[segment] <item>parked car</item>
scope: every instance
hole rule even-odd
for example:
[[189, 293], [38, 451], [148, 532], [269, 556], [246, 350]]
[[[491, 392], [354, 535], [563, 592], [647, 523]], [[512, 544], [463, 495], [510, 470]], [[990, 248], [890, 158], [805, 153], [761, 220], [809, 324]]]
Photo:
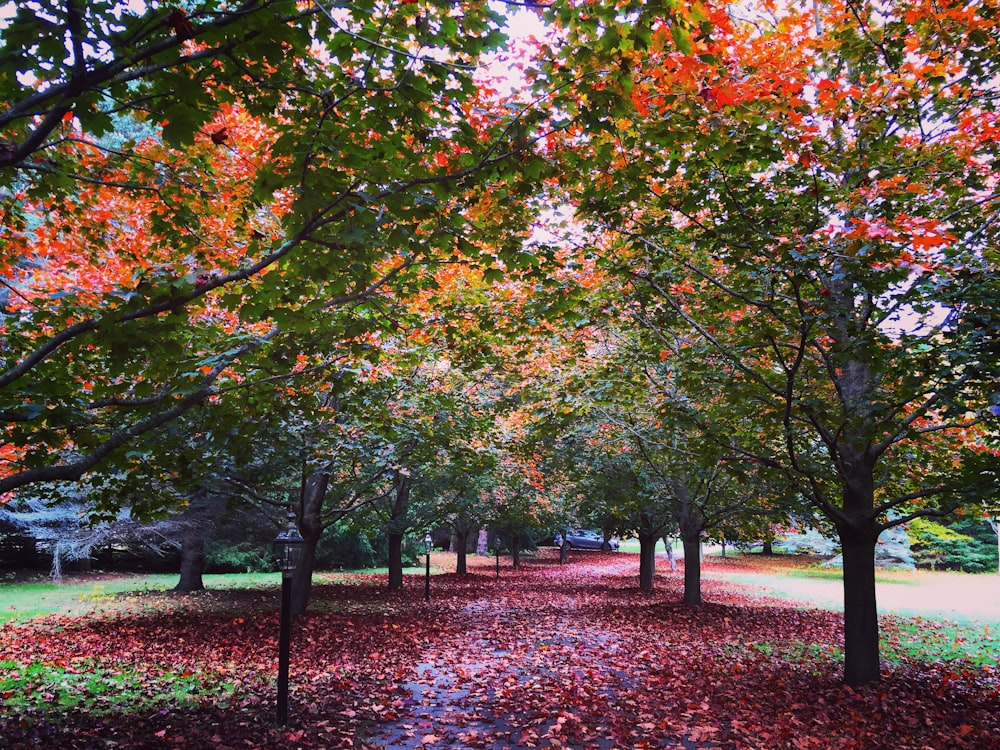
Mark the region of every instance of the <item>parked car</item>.
[[609, 539], [606, 547], [603, 533], [598, 531], [582, 529], [574, 529], [567, 532], [566, 537], [571, 549], [609, 549], [616, 552], [619, 548], [619, 543], [617, 539]]

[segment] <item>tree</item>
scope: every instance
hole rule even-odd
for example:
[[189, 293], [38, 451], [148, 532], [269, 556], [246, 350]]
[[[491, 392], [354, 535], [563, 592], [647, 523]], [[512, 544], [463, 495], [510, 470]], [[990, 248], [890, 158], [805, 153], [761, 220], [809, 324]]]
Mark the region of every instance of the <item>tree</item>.
[[[414, 288], [431, 277], [412, 272], [424, 264], [480, 254], [472, 235], [490, 236], [492, 192], [537, 179], [531, 119], [523, 109], [496, 109], [497, 96], [475, 82], [478, 56], [502, 43], [498, 17], [483, 5], [456, 11], [450, 2], [411, 4], [355, 3], [332, 12], [322, 4], [300, 11], [292, 4], [250, 3], [232, 14], [204, 4], [179, 15], [142, 17], [71, 3], [26, 9], [5, 28], [6, 100], [16, 102], [3, 118], [5, 143], [2, 193], [8, 225], [0, 255], [0, 277], [8, 291], [0, 409], [6, 425], [0, 493], [39, 482], [75, 480], [113, 458], [122, 459], [122, 447], [224, 392], [218, 378], [240, 379], [248, 358], [262, 357], [277, 338], [317, 344], [316, 321], [335, 317], [347, 342], [391, 310], [383, 290]], [[149, 133], [141, 142], [108, 143], [109, 122], [121, 110], [124, 129]], [[35, 26], [43, 30], [38, 46], [19, 47]], [[22, 91], [17, 80], [38, 80], [36, 95]], [[511, 246], [499, 242], [490, 248], [490, 261]], [[75, 55], [60, 54], [65, 36]], [[115, 270], [105, 282], [94, 283], [107, 268]], [[43, 110], [39, 122], [21, 115]]]
[[615, 239], [605, 267], [664, 301], [725, 364], [696, 372], [727, 397], [736, 426], [756, 421], [764, 441], [734, 428], [731, 449], [777, 471], [835, 525], [844, 551], [845, 625], [845, 681], [858, 686], [879, 678], [873, 549], [882, 530], [922, 515], [939, 514], [995, 490], [996, 478], [986, 467], [996, 458], [982, 443], [997, 361], [996, 276], [996, 194], [988, 165], [996, 159], [995, 96], [998, 33], [988, 10], [972, 6], [956, 14], [920, 0], [871, 6], [841, 2], [817, 3], [808, 10], [748, 5], [735, 14], [706, 4], [671, 10], [647, 6], [622, 17], [604, 6], [589, 7], [586, 21], [566, 7], [553, 11], [567, 38], [558, 65], [546, 71], [546, 85], [572, 71], [577, 84], [557, 104], [587, 130], [587, 140], [569, 144], [564, 157], [579, 178], [569, 186], [581, 219]]

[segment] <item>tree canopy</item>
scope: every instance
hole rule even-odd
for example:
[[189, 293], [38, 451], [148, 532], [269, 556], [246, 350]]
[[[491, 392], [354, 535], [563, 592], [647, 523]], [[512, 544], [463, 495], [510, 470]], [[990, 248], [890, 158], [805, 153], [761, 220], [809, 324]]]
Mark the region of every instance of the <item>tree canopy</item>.
[[421, 0], [192, 2], [168, 6], [33, 0], [0, 22], [0, 200], [5, 224], [0, 243], [0, 498], [27, 487], [59, 501], [60, 484], [104, 474], [129, 491], [94, 496], [92, 511], [111, 518], [131, 496], [136, 514], [154, 515], [180, 500], [177, 493], [141, 494], [141, 483], [172, 481], [179, 456], [209, 453], [204, 464], [247, 479], [273, 469], [268, 489], [321, 500], [334, 482], [333, 505], [314, 504], [316, 529], [366, 497], [393, 498], [387, 522], [400, 536], [409, 526], [410, 491], [423, 476], [424, 504], [457, 523], [486, 518], [516, 534], [585, 514], [656, 539], [676, 523], [692, 544], [714, 524], [780, 513], [803, 500], [838, 536], [844, 551], [847, 681], [859, 685], [879, 678], [873, 549], [881, 532], [895, 525], [994, 502], [998, 494], [999, 338], [997, 112], [1000, 45], [996, 3], [825, 0], [801, 7], [762, 0], [744, 5], [566, 1], [534, 9], [547, 22], [536, 39], [509, 41], [501, 11], [486, 3]]

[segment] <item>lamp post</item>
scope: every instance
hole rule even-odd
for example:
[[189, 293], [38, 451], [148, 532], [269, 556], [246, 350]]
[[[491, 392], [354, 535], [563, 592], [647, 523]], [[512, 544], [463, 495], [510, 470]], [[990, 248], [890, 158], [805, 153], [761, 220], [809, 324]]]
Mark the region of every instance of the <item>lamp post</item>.
[[499, 579], [500, 575], [500, 562], [501, 542], [499, 537], [497, 537], [494, 542], [494, 548], [496, 559], [496, 578]]
[[295, 514], [289, 511], [287, 528], [278, 534], [273, 544], [279, 568], [282, 575], [279, 647], [279, 660], [277, 693], [277, 723], [282, 726], [287, 725], [288, 707], [288, 683], [290, 651], [291, 599], [291, 587], [293, 575], [300, 561], [304, 541], [297, 528]]
[[425, 590], [425, 602], [429, 602], [430, 596], [430, 553], [432, 548], [433, 542], [432, 538], [429, 532], [425, 534], [424, 541], [426, 556]]

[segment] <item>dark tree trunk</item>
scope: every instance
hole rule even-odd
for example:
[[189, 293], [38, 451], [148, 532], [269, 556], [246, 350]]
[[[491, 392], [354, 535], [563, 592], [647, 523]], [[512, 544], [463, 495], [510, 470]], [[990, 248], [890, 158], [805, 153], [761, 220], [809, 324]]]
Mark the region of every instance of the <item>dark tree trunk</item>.
[[658, 536], [654, 533], [639, 532], [638, 537], [640, 544], [640, 555], [639, 586], [640, 590], [648, 592], [652, 591], [654, 586], [655, 566], [655, 547]]
[[403, 533], [399, 532], [390, 532], [387, 534], [388, 556], [388, 586], [389, 590], [400, 590], [403, 585], [403, 575], [402, 552]]
[[388, 587], [392, 592], [403, 588], [403, 574], [402, 543], [408, 524], [407, 520], [409, 503], [409, 498], [412, 482], [408, 477], [398, 476], [396, 487], [396, 495], [394, 500], [387, 532], [388, 550]]
[[205, 541], [204, 534], [195, 529], [186, 529], [182, 542], [180, 561], [180, 574], [179, 581], [173, 590], [184, 593], [189, 593], [204, 590], [203, 576], [204, 570], [204, 547]]
[[179, 580], [174, 590], [183, 593], [188, 593], [204, 589], [203, 577], [205, 565], [204, 550], [206, 542], [212, 538], [224, 509], [224, 501], [208, 494], [207, 490], [202, 489], [193, 497], [189, 506], [180, 516], [181, 542], [180, 575]]
[[701, 583], [701, 551], [700, 534], [686, 534], [682, 532], [682, 540], [684, 552], [684, 587], [683, 604], [690, 606], [696, 606], [702, 604]]
[[302, 555], [298, 567], [293, 575], [291, 597], [291, 612], [293, 616], [305, 614], [311, 594], [312, 575], [314, 570], [317, 546], [324, 530], [322, 512], [329, 481], [329, 475], [323, 472], [316, 472], [305, 479], [301, 490], [298, 517], [298, 528], [303, 538]]
[[875, 584], [875, 547], [877, 540], [877, 530], [874, 520], [864, 523], [838, 526], [843, 558], [845, 668], [844, 680], [849, 686], [861, 686], [880, 680], [879, 633]]
[[880, 679], [879, 638], [875, 584], [875, 548], [879, 532], [875, 507], [875, 470], [880, 454], [871, 450], [872, 428], [881, 417], [875, 417], [874, 405], [885, 397], [878, 393], [878, 378], [873, 374], [867, 340], [856, 326], [858, 291], [850, 272], [840, 275], [837, 264], [831, 270], [831, 335], [833, 339], [830, 355], [836, 390], [845, 414], [844, 431], [830, 451], [837, 454], [836, 465], [843, 483], [841, 510], [832, 514], [841, 542], [843, 565], [844, 605], [844, 681], [851, 686], [864, 686]]
[[684, 552], [684, 588], [683, 603], [689, 606], [697, 606], [702, 603], [701, 580], [701, 535], [704, 529], [704, 518], [700, 509], [694, 500], [686, 481], [679, 479], [673, 483], [673, 492], [678, 501], [678, 524]]
[[301, 555], [299, 564], [292, 576], [290, 612], [294, 616], [305, 614], [311, 594], [312, 575], [315, 566], [316, 552], [319, 538], [311, 535], [307, 537], [304, 533]]
[[773, 541], [766, 541], [763, 543], [762, 554], [766, 556], [774, 556]]
[[518, 569], [520, 566], [520, 545], [521, 531], [514, 531], [512, 534], [512, 564], [513, 568]]
[[463, 524], [456, 524], [454, 537], [455, 541], [456, 561], [456, 573], [460, 575], [467, 575], [467, 555], [468, 543], [471, 530], [469, 527]]

